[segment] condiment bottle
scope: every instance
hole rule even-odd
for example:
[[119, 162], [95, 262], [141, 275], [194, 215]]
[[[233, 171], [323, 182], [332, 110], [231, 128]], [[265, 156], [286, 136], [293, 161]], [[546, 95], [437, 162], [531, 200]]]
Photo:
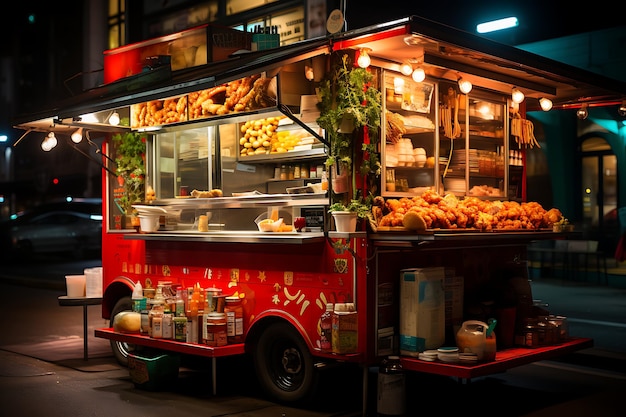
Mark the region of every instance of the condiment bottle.
[[321, 331], [320, 338], [320, 350], [327, 352], [332, 352], [332, 315], [334, 308], [333, 303], [326, 303], [326, 309], [323, 313], [320, 318], [320, 327]]
[[379, 368], [378, 379], [377, 411], [379, 416], [404, 416], [406, 411], [405, 376], [400, 360], [400, 356], [392, 356], [387, 357], [381, 364]]
[[226, 304], [224, 310], [226, 314], [227, 326], [227, 337], [228, 343], [241, 343], [243, 340], [244, 327], [243, 322], [243, 307], [240, 298], [237, 296], [228, 296], [225, 300]]

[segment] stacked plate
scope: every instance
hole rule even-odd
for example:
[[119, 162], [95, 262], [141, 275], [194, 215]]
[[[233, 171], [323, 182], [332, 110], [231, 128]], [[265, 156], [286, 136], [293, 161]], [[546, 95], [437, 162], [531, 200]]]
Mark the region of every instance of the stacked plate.
[[458, 362], [459, 358], [458, 348], [456, 347], [442, 347], [438, 349], [437, 348], [438, 358], [439, 360], [443, 362]]

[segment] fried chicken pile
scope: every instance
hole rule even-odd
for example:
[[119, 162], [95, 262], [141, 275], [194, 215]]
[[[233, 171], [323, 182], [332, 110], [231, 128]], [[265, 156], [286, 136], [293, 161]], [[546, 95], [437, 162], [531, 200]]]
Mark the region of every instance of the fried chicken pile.
[[546, 228], [552, 228], [553, 224], [561, 220], [563, 216], [559, 209], [553, 208], [546, 210], [538, 202], [526, 202], [482, 200], [476, 197], [467, 197], [460, 199], [451, 194], [443, 196], [434, 191], [426, 191], [422, 195], [411, 198], [390, 199], [386, 200], [380, 196], [375, 198], [372, 213], [377, 226], [398, 227], [407, 227], [403, 222], [405, 214], [410, 211], [415, 211], [423, 220], [426, 228], [431, 229], [439, 228], [443, 229], [472, 228], [483, 231], [500, 230], [534, 230]]

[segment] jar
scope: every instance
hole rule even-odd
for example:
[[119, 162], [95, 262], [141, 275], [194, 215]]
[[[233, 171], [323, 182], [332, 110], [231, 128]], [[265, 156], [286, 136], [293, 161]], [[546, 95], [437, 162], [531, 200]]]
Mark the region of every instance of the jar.
[[228, 343], [239, 343], [243, 342], [244, 325], [243, 322], [243, 308], [241, 300], [238, 296], [229, 296], [225, 298], [226, 304], [224, 308], [224, 313], [226, 314], [227, 328], [227, 339]]
[[286, 165], [282, 165], [280, 169], [280, 180], [287, 180], [288, 178], [288, 174], [287, 167]]
[[215, 347], [219, 346], [223, 346], [227, 344], [227, 325], [226, 314], [224, 313], [211, 312], [207, 315], [206, 324], [206, 336], [204, 342], [206, 345]]
[[174, 336], [174, 340], [181, 342], [187, 342], [187, 328], [186, 330], [187, 322], [187, 318], [183, 316], [174, 316], [173, 319]]

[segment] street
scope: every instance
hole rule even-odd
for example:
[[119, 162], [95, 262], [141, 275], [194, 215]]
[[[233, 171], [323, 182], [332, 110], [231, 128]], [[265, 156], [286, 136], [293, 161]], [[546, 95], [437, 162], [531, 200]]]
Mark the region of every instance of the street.
[[[0, 320], [3, 330], [0, 346], [0, 400], [4, 410], [15, 416], [30, 416], [44, 413], [48, 416], [83, 415], [99, 416], [120, 415], [146, 416], [166, 413], [182, 417], [194, 415], [219, 416], [292, 417], [353, 416], [362, 415], [362, 370], [355, 368], [335, 368], [326, 372], [314, 405], [289, 407], [269, 401], [259, 392], [247, 357], [222, 358], [218, 362], [217, 396], [212, 394], [210, 361], [184, 357], [177, 380], [155, 392], [135, 387], [127, 369], [120, 367], [112, 357], [108, 341], [93, 337], [94, 328], [109, 326], [100, 316], [100, 306], [89, 306], [89, 360], [83, 361], [82, 307], [59, 307], [57, 297], [65, 294], [64, 274], [80, 273], [82, 268], [97, 265], [89, 262], [76, 263], [44, 262], [24, 273], [24, 266], [4, 266], [0, 274], [0, 289], [4, 297], [4, 313]], [[421, 410], [438, 408], [447, 414], [472, 411], [479, 404], [482, 415], [539, 417], [558, 414], [612, 416], [623, 415], [620, 396], [626, 387], [626, 290], [536, 279], [533, 283], [533, 295], [549, 304], [550, 312], [568, 316], [571, 335], [594, 338], [594, 347], [555, 361], [543, 361], [511, 369], [506, 372], [476, 379], [467, 385], [450, 378], [407, 373], [407, 415], [418, 415]], [[376, 369], [369, 369], [368, 416], [376, 416]], [[455, 400], [437, 404], [432, 402], [443, 394]], [[496, 407], [495, 402], [506, 405], [506, 409]]]

